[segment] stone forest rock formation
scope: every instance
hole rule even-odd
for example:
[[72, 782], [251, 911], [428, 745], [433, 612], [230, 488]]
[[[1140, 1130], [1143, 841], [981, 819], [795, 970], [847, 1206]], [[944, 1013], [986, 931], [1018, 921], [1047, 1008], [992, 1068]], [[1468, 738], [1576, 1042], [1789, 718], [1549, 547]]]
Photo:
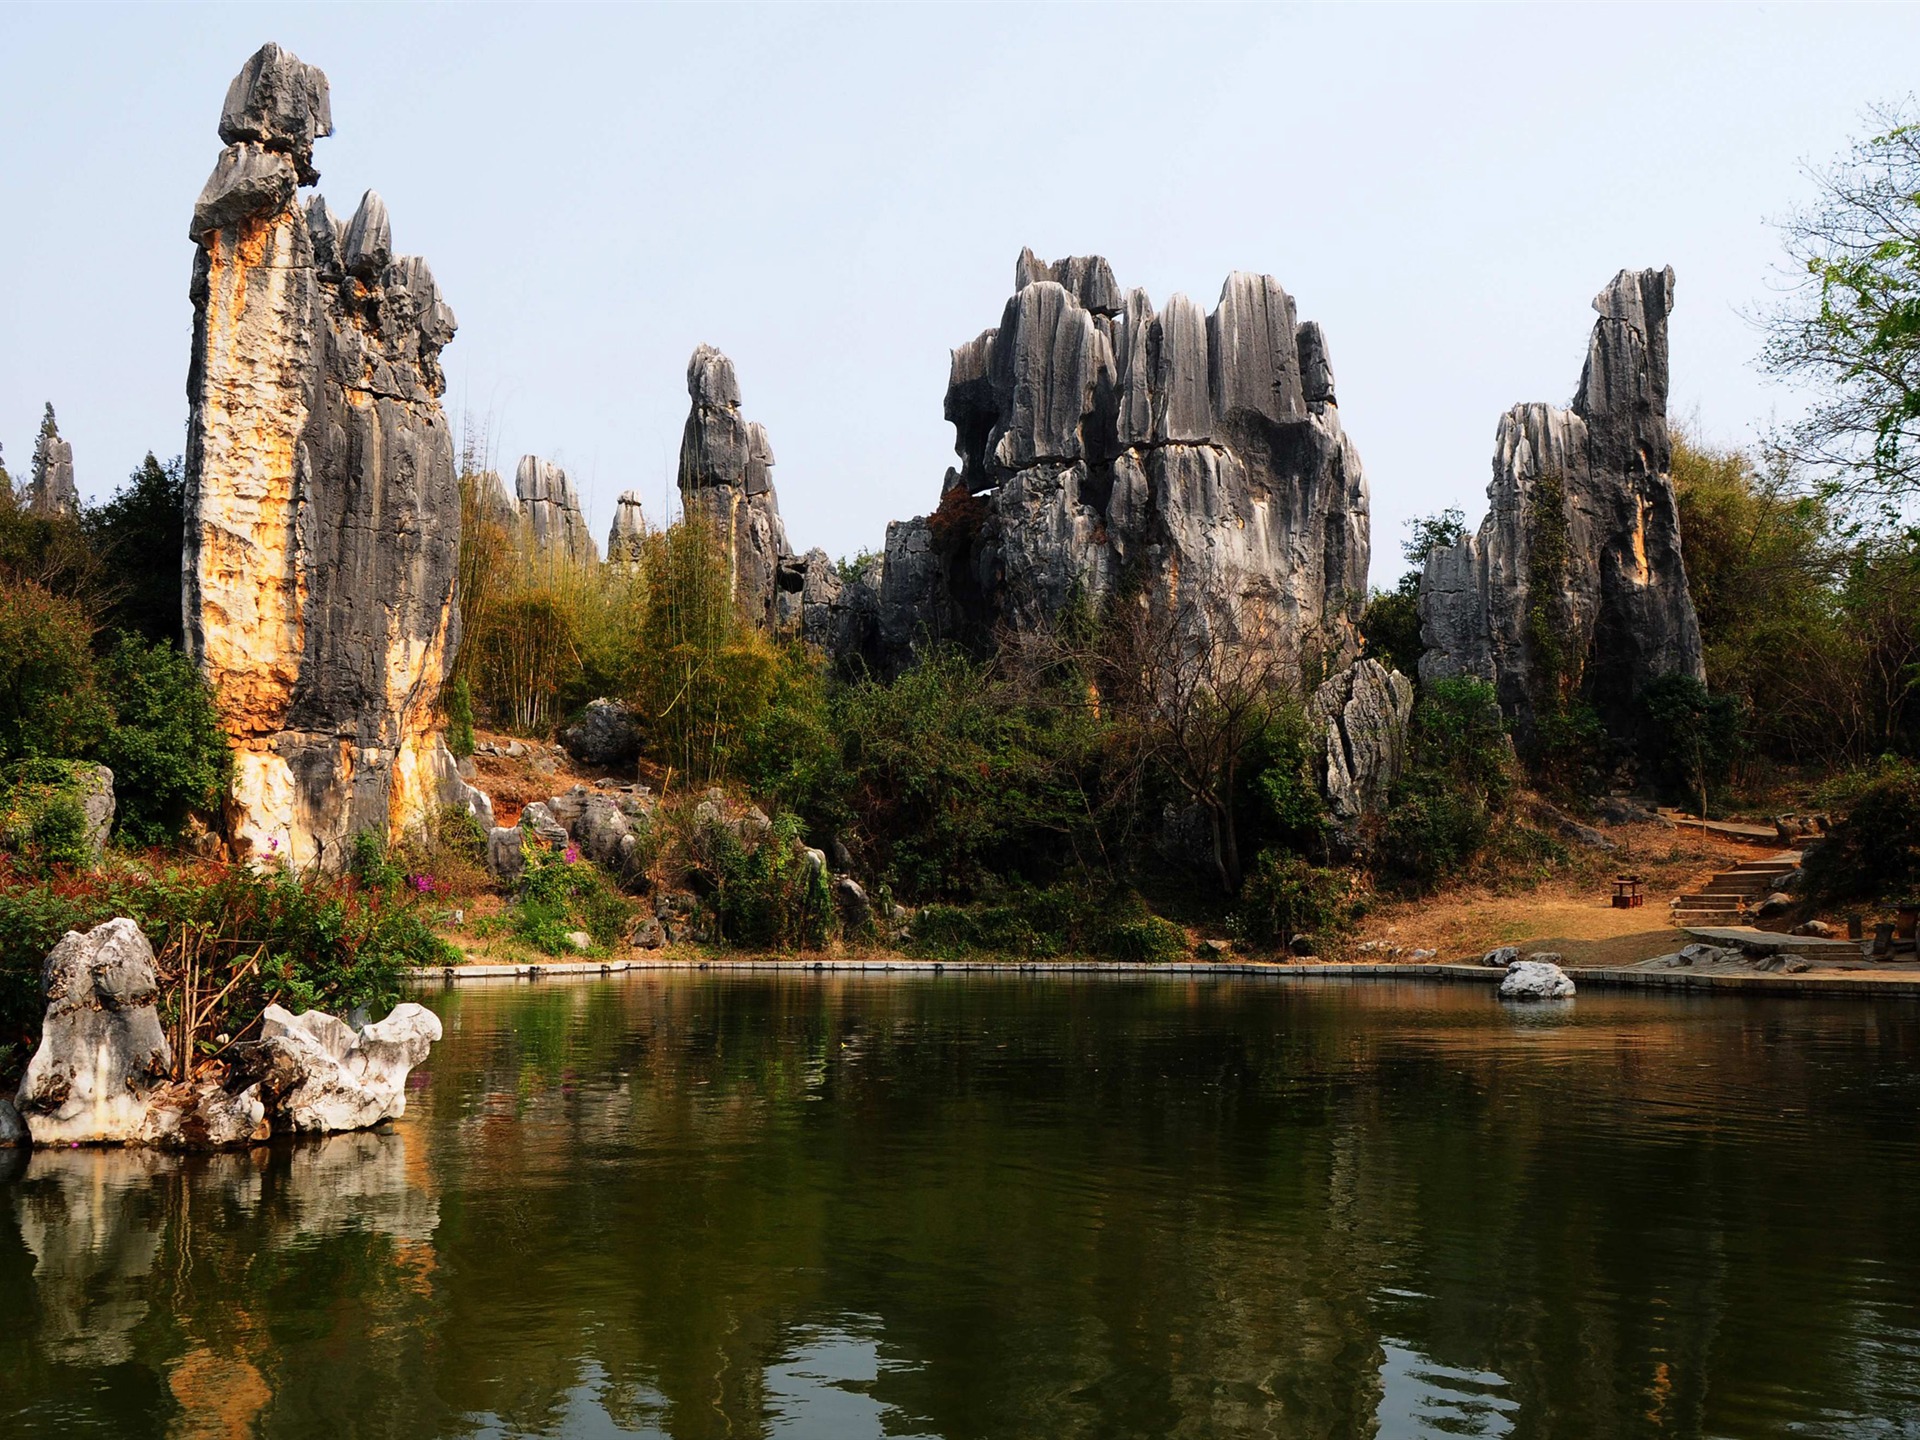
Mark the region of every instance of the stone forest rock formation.
[[68, 932], [46, 959], [43, 979], [46, 1009], [39, 1042], [12, 1104], [0, 1114], [0, 1144], [131, 1144], [173, 1149], [218, 1149], [264, 1141], [274, 1132], [331, 1132], [366, 1128], [404, 1113], [407, 1076], [442, 1035], [439, 1019], [416, 1003], [402, 1003], [380, 1022], [355, 1026], [316, 1011], [294, 1016], [275, 1004], [266, 1007], [259, 1039], [234, 1046], [231, 1065], [214, 1064], [187, 1078], [171, 1079], [176, 1057], [159, 1018], [160, 984], [150, 943], [134, 920], [117, 917], [86, 932]]
[[485, 814], [486, 799], [460, 782], [441, 737], [437, 698], [459, 636], [453, 597], [461, 510], [438, 358], [456, 326], [424, 260], [394, 254], [386, 206], [370, 191], [346, 224], [317, 195], [302, 204], [297, 191], [314, 182], [313, 143], [333, 130], [326, 77], [272, 43], [251, 58], [229, 88], [218, 126], [225, 147], [195, 207], [189, 234], [198, 247], [191, 292], [196, 317], [190, 374], [185, 602], [188, 646], [212, 687], [236, 756], [226, 818], [227, 840], [240, 856], [332, 867], [343, 863], [352, 834], [368, 828], [393, 837], [419, 827], [451, 801]]
[[384, 1020], [357, 1028], [323, 1012], [309, 1011], [296, 1015], [275, 1004], [264, 1010], [260, 1040], [236, 1047], [238, 1073], [257, 1082], [271, 1127], [282, 1132], [324, 1133], [365, 1129], [405, 1113], [406, 1081], [411, 1069], [423, 1062], [443, 1031], [438, 1017], [415, 1002], [398, 1004]]
[[1522, 741], [1534, 736], [1541, 707], [1587, 698], [1615, 734], [1632, 728], [1631, 702], [1651, 679], [1675, 671], [1705, 680], [1700, 634], [1683, 564], [1676, 502], [1669, 469], [1667, 320], [1674, 296], [1671, 268], [1620, 272], [1593, 302], [1599, 314], [1571, 410], [1538, 403], [1514, 406], [1499, 423], [1487, 514], [1477, 533], [1429, 554], [1420, 588], [1424, 681], [1469, 674], [1492, 682]]
[[75, 479], [71, 444], [60, 436], [53, 408], [49, 402], [33, 454], [27, 500], [29, 510], [36, 515], [72, 515], [78, 511], [79, 496]]
[[1230, 275], [1211, 315], [1178, 293], [1157, 312], [1143, 290], [1121, 290], [1105, 260], [1094, 255], [1046, 263], [1022, 253], [1000, 324], [953, 351], [946, 406], [961, 464], [948, 472], [939, 508], [932, 515], [889, 525], [883, 561], [844, 587], [823, 580], [812, 603], [809, 636], [839, 653], [858, 651], [882, 670], [896, 670], [924, 640], [954, 639], [981, 647], [1000, 626], [1044, 626], [1076, 601], [1096, 605], [1127, 591], [1188, 629], [1269, 650], [1295, 672], [1343, 668], [1354, 658], [1369, 557], [1368, 492], [1358, 454], [1342, 429], [1327, 344], [1318, 324], [1298, 321], [1293, 300], [1271, 276]]
[[738, 604], [759, 628], [772, 630], [778, 621], [782, 566], [792, 567], [792, 559], [772, 480], [775, 458], [764, 425], [744, 419], [733, 362], [718, 350], [702, 344], [688, 362], [687, 383], [691, 404], [680, 451], [678, 482], [685, 515], [709, 525], [728, 560], [731, 590]]
[[597, 563], [600, 556], [587, 524], [579, 495], [566, 471], [554, 463], [532, 455], [522, 456], [516, 471], [517, 516], [529, 527], [534, 545], [538, 551], [579, 564]]
[[641, 498], [638, 492], [628, 489], [619, 496], [608, 535], [607, 557], [609, 561], [632, 561], [638, 559], [646, 532], [644, 513]]
[[16, 1104], [36, 1144], [125, 1143], [139, 1139], [151, 1095], [170, 1075], [174, 1059], [158, 1013], [159, 989], [150, 942], [131, 919], [115, 919], [85, 933], [69, 931], [46, 958], [43, 980], [46, 1010], [39, 1043], [19, 1087]]
[[1313, 718], [1325, 727], [1325, 760], [1321, 780], [1344, 844], [1358, 843], [1357, 820], [1385, 810], [1392, 784], [1405, 769], [1415, 692], [1411, 679], [1371, 658], [1363, 658], [1317, 687], [1308, 709]]

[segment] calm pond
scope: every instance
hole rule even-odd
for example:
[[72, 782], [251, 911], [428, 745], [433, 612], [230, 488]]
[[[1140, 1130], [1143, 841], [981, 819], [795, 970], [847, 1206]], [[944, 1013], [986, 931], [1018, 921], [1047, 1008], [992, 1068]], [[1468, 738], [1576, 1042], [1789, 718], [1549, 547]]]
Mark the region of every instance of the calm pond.
[[448, 1026], [395, 1131], [193, 1160], [86, 1150], [0, 1157], [0, 1436], [1018, 1437], [1920, 1435], [1920, 1012], [1910, 1003], [1661, 998], [1593, 992], [1558, 1010], [1507, 1008], [1477, 985], [1109, 978], [649, 975], [596, 983], [460, 989], [428, 996]]

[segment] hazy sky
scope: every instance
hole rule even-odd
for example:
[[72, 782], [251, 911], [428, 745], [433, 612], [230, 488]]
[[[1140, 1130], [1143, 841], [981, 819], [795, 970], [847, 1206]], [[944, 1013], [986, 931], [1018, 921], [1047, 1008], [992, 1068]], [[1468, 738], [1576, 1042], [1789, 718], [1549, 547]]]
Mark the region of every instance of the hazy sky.
[[1120, 282], [1213, 304], [1229, 270], [1273, 273], [1330, 337], [1343, 415], [1372, 481], [1376, 583], [1398, 575], [1403, 519], [1453, 503], [1480, 515], [1498, 415], [1518, 400], [1567, 401], [1579, 375], [1593, 294], [1622, 266], [1674, 265], [1673, 406], [1716, 440], [1741, 441], [1796, 401], [1756, 372], [1750, 311], [1766, 303], [1780, 253], [1768, 221], [1808, 196], [1801, 162], [1829, 158], [1861, 130], [1867, 105], [1902, 98], [1916, 85], [1920, 9], [1668, 7], [1411, 8], [807, 7], [7, 7], [0, 20], [0, 441], [13, 474], [24, 476], [43, 401], [55, 402], [85, 494], [107, 495], [150, 448], [167, 458], [184, 448], [191, 206], [219, 151], [215, 122], [228, 80], [257, 45], [272, 38], [329, 74], [337, 134], [317, 147], [320, 188], [343, 216], [371, 186], [388, 202], [397, 249], [426, 255], [461, 324], [446, 357], [449, 413], [485, 424], [502, 467], [533, 451], [569, 467], [603, 536], [618, 492], [635, 487], [662, 519], [686, 411], [685, 360], [705, 340], [735, 359], [747, 415], [768, 425], [790, 538], [838, 555], [881, 544], [885, 522], [931, 509], [953, 446], [941, 409], [950, 348], [998, 321], [1018, 252], [1106, 254]]

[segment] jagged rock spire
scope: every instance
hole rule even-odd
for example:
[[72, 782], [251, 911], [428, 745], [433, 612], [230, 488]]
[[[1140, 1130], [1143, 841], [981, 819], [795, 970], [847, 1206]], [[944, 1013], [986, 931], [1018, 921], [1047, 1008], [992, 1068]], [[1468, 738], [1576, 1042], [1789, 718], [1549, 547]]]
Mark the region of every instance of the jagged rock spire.
[[71, 515], [78, 512], [79, 498], [75, 478], [71, 444], [60, 436], [53, 406], [48, 401], [34, 450], [27, 498], [29, 511], [42, 516]]
[[1487, 515], [1476, 533], [1427, 557], [1420, 593], [1423, 680], [1470, 674], [1492, 682], [1521, 739], [1533, 736], [1540, 710], [1587, 698], [1617, 734], [1633, 728], [1632, 701], [1651, 679], [1675, 671], [1705, 680], [1700, 636], [1682, 559], [1667, 417], [1668, 318], [1673, 302], [1673, 270], [1620, 271], [1593, 302], [1601, 318], [1593, 326], [1580, 382], [1571, 409], [1535, 403], [1515, 406], [1499, 422]]
[[[770, 630], [782, 623], [782, 567], [793, 563], [772, 480], [774, 454], [765, 428], [741, 415], [739, 386], [732, 362], [716, 348], [703, 344], [694, 351], [686, 371], [691, 408], [684, 430], [679, 465], [679, 488], [687, 517], [710, 525], [729, 560], [730, 580], [736, 601], [755, 624]], [[791, 585], [796, 595], [801, 585], [796, 579]]]
[[1043, 626], [1074, 603], [1100, 603], [1124, 584], [1195, 631], [1266, 649], [1301, 672], [1344, 665], [1355, 653], [1369, 557], [1368, 493], [1358, 454], [1340, 424], [1325, 336], [1317, 325], [1298, 323], [1292, 298], [1272, 277], [1241, 272], [1228, 276], [1212, 314], [1177, 293], [1157, 313], [1143, 290], [1122, 290], [1104, 258], [1086, 255], [1045, 262], [1023, 250], [999, 325], [953, 350], [945, 406], [960, 463], [948, 473], [938, 516], [891, 525], [877, 593], [857, 585], [839, 598], [834, 644], [892, 669], [921, 638], [958, 638], [984, 646], [1002, 626]]
[[627, 490], [619, 496], [608, 536], [607, 557], [608, 561], [630, 561], [638, 559], [646, 533], [646, 527], [641, 497], [637, 491]]
[[225, 147], [193, 210], [195, 335], [189, 376], [188, 519], [185, 562], [188, 647], [211, 685], [236, 758], [224, 823], [233, 850], [256, 861], [338, 867], [362, 828], [393, 838], [421, 830], [449, 802], [487, 814], [486, 798], [462, 785], [440, 736], [439, 693], [458, 639], [454, 595], [461, 511], [438, 356], [457, 326], [424, 260], [393, 254], [387, 210], [371, 191], [343, 227], [319, 196], [302, 205], [296, 191], [313, 180], [312, 143], [333, 130], [327, 84], [322, 72], [271, 44], [251, 57], [229, 89], [219, 125]]
[[520, 459], [516, 472], [516, 491], [519, 515], [529, 526], [534, 545], [540, 552], [575, 563], [586, 564], [598, 562], [598, 550], [588, 528], [580, 498], [567, 472], [555, 463], [531, 454]]

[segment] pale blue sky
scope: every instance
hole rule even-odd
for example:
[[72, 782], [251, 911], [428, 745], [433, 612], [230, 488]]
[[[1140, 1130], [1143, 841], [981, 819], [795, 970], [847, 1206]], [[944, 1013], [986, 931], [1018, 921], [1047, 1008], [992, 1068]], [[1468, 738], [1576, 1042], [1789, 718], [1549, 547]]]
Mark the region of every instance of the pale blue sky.
[[1807, 7], [1205, 8], [1183, 7], [499, 7], [0, 8], [0, 442], [15, 476], [25, 473], [42, 401], [54, 400], [86, 494], [105, 496], [150, 447], [166, 458], [183, 449], [191, 205], [217, 154], [216, 118], [228, 79], [259, 44], [272, 38], [330, 75], [337, 135], [317, 147], [322, 190], [342, 215], [372, 186], [388, 201], [397, 248], [427, 256], [461, 323], [447, 358], [449, 412], [487, 421], [504, 467], [526, 450], [560, 459], [580, 482], [598, 535], [620, 490], [637, 487], [660, 519], [686, 410], [685, 360], [705, 340], [736, 360], [748, 415], [769, 427], [790, 538], [838, 555], [880, 545], [885, 523], [932, 507], [953, 445], [941, 412], [949, 348], [997, 322], [1018, 252], [1106, 254], [1122, 284], [1213, 303], [1230, 269], [1271, 272], [1330, 336], [1344, 418], [1373, 484], [1376, 583], [1397, 576], [1403, 519], [1453, 503], [1480, 515], [1497, 417], [1517, 400], [1567, 401], [1579, 374], [1593, 293], [1621, 266], [1674, 265], [1673, 404], [1717, 440], [1740, 440], [1796, 402], [1753, 370], [1756, 335], [1741, 313], [1765, 303], [1780, 253], [1768, 221], [1809, 194], [1799, 163], [1828, 158], [1861, 130], [1865, 106], [1903, 97], [1916, 85], [1920, 9]]

